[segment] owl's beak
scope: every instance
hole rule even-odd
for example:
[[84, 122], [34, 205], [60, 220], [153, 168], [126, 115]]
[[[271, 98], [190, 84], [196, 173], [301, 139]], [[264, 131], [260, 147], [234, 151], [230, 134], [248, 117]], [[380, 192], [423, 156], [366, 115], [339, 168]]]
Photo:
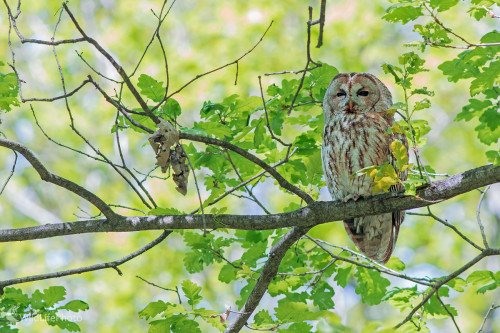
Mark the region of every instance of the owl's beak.
[[347, 112], [350, 113], [354, 113], [353, 106], [353, 102], [352, 98], [349, 98], [348, 107]]

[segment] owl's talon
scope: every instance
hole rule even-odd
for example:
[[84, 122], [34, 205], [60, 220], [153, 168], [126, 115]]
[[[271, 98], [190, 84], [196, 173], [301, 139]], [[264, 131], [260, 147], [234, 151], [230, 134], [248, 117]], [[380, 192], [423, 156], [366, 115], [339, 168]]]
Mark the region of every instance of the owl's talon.
[[348, 194], [345, 198], [344, 196], [343, 202], [346, 203], [351, 200], [357, 201], [358, 200], [361, 198], [363, 198], [363, 196], [358, 194]]

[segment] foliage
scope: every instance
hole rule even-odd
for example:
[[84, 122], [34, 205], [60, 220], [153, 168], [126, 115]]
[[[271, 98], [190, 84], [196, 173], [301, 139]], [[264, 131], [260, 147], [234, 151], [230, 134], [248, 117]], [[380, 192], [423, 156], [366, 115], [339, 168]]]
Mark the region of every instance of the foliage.
[[[398, 119], [388, 132], [409, 140], [409, 150], [397, 139], [390, 146], [394, 162], [359, 170], [353, 177], [363, 175], [373, 178], [373, 193], [388, 191], [392, 186], [403, 184], [408, 196], [439, 175], [434, 169], [455, 172], [455, 163], [481, 165], [483, 160], [500, 166], [500, 151], [495, 146], [500, 136], [499, 90], [500, 64], [500, 33], [494, 30], [482, 35], [478, 44], [470, 43], [443, 23], [452, 15], [471, 15], [469, 25], [485, 21], [494, 1], [416, 0], [393, 1], [387, 8], [368, 0], [355, 10], [357, 22], [372, 14], [365, 22], [377, 50], [386, 47], [380, 35], [390, 35], [402, 24], [412, 28], [420, 40], [407, 42], [411, 50], [400, 51], [401, 35], [394, 39], [377, 63], [365, 64], [353, 55], [368, 47], [363, 40], [344, 38], [335, 43], [333, 38], [348, 34], [346, 23], [329, 22], [334, 29], [324, 29], [335, 47], [311, 51], [319, 59], [295, 74], [260, 76], [271, 68], [289, 71], [298, 61], [293, 52], [299, 42], [278, 45], [281, 54], [291, 52], [275, 59], [268, 44], [255, 47], [260, 62], [250, 69], [246, 57], [225, 67], [237, 67], [238, 88], [229, 87], [235, 72], [209, 81], [212, 88], [203, 87], [200, 65], [218, 63], [223, 43], [212, 35], [208, 44], [190, 35], [184, 39], [203, 54], [191, 62], [171, 49], [163, 58], [163, 44], [138, 56], [144, 32], [133, 30], [122, 45], [108, 45], [117, 53], [145, 106], [136, 104], [138, 98], [119, 77], [107, 81], [101, 60], [92, 53], [76, 53], [93, 67], [74, 67], [73, 55], [58, 50], [66, 85], [79, 85], [77, 73], [87, 73], [100, 83], [89, 88], [93, 97], [79, 97], [83, 90], [69, 96], [65, 103], [51, 105], [69, 113], [67, 119], [52, 112], [33, 100], [33, 120], [20, 101], [17, 73], [0, 74], [0, 113], [11, 125], [1, 129], [9, 137], [27, 141], [49, 161], [51, 155], [41, 143], [47, 137], [58, 143], [61, 153], [49, 168], [92, 190], [124, 215], [185, 215], [194, 209], [207, 214], [281, 213], [295, 211], [305, 203], [271, 177], [255, 162], [216, 142], [223, 142], [242, 149], [276, 170], [282, 177], [316, 200], [325, 198], [321, 154], [323, 121], [322, 100], [333, 76], [352, 67], [383, 73], [394, 82], [395, 103], [389, 111]], [[488, 305], [473, 307], [470, 299], [494, 300], [500, 289], [500, 274], [476, 263], [466, 273], [462, 261], [474, 259], [469, 243], [481, 251], [489, 247], [477, 244], [482, 235], [463, 221], [475, 219], [476, 213], [461, 217], [448, 213], [463, 234], [430, 226], [429, 219], [441, 221], [429, 208], [423, 217], [410, 216], [402, 227], [398, 246], [402, 248], [384, 267], [347, 248], [342, 226], [318, 226], [288, 249], [267, 289], [268, 304], [261, 303], [247, 324], [252, 329], [285, 332], [384, 332], [401, 323], [399, 332], [422, 332], [458, 321], [460, 325], [480, 325]], [[100, 312], [114, 312], [121, 320], [110, 325], [105, 320], [82, 322], [89, 331], [114, 330], [116, 325], [157, 332], [188, 332], [223, 331], [239, 314], [263, 273], [263, 267], [271, 258], [269, 250], [283, 239], [289, 230], [228, 230], [222, 224], [218, 230], [176, 231], [167, 247], [154, 249], [123, 268], [126, 277], [105, 274], [78, 282], [91, 286], [87, 301]], [[60, 306], [66, 295], [66, 288], [48, 285], [43, 291], [33, 290], [30, 296], [20, 289], [6, 288], [0, 300], [0, 331], [16, 331], [15, 324], [39, 316], [51, 326], [79, 332], [80, 326], [64, 317], [62, 311], [78, 312], [89, 309], [87, 303], [76, 299]], [[154, 156], [146, 140], [157, 127], [151, 114], [173, 122], [181, 133], [220, 140], [200, 142], [180, 140], [195, 175], [185, 199], [170, 189], [166, 176], [154, 168]], [[115, 257], [148, 241], [147, 236], [135, 234], [68, 243], [85, 254], [77, 259]], [[65, 221], [84, 211], [82, 219], [101, 218], [95, 207], [80, 199], [73, 202], [63, 193], [34, 188], [26, 192], [48, 207], [59, 207], [55, 213]], [[458, 89], [465, 81], [470, 97], [457, 112], [458, 103], [451, 103], [439, 94], [441, 75]], [[433, 117], [441, 112], [448, 113], [456, 122], [441, 129], [445, 147], [436, 148], [439, 141], [431, 132], [440, 126]], [[131, 277], [139, 272], [173, 289], [148, 289]], [[35, 122], [44, 132], [31, 141], [20, 129], [23, 122]], [[197, 17], [188, 20], [200, 35], [217, 29]], [[233, 43], [248, 49], [247, 40], [257, 40], [262, 33], [261, 25]], [[23, 212], [7, 212], [6, 220], [20, 220], [14, 227], [30, 225]], [[341, 313], [341, 294], [352, 299], [356, 305]], [[62, 18], [59, 38], [74, 38], [65, 22]], [[224, 6], [230, 13], [252, 9], [240, 3]], [[470, 196], [449, 210], [470, 210]], [[25, 188], [36, 181], [31, 173], [15, 185]], [[9, 250], [9, 257], [37, 251], [28, 245], [20, 251]], [[114, 22], [123, 34], [139, 25]], [[284, 16], [282, 5], [258, 3], [254, 6], [271, 7]], [[463, 162], [441, 157], [458, 151]], [[205, 11], [179, 8], [188, 17]], [[166, 73], [157, 68], [172, 68], [172, 61], [182, 70]], [[153, 31], [157, 27], [150, 20], [141, 20]], [[264, 41], [281, 42], [278, 36], [270, 35]], [[454, 139], [468, 142], [459, 151]], [[452, 53], [455, 46], [466, 46], [466, 51]], [[470, 312], [475, 314], [470, 323], [463, 323]], [[406, 182], [399, 179], [402, 172], [409, 173]], [[376, 29], [383, 24], [388, 30], [383, 33]], [[494, 220], [492, 211], [482, 217]], [[179, 42], [180, 33], [169, 37]], [[48, 269], [41, 262], [35, 269]], [[125, 5], [116, 5], [130, 15]], [[108, 97], [93, 88], [103, 88]], [[78, 283], [69, 281], [72, 291]], [[316, 39], [316, 31], [306, 37]], [[5, 258], [0, 263], [17, 262]]]
[[73, 300], [61, 305], [58, 304], [66, 299], [66, 289], [61, 286], [52, 286], [42, 291], [36, 289], [31, 296], [23, 293], [21, 289], [13, 288], [5, 288], [3, 294], [0, 298], [0, 332], [19, 332], [15, 327], [18, 322], [29, 320], [38, 320], [46, 322], [48, 325], [57, 327], [72, 332], [77, 332], [81, 331], [79, 325], [71, 319], [76, 318], [74, 315], [68, 315], [68, 312], [74, 312], [85, 311], [89, 309], [88, 304], [80, 300]]

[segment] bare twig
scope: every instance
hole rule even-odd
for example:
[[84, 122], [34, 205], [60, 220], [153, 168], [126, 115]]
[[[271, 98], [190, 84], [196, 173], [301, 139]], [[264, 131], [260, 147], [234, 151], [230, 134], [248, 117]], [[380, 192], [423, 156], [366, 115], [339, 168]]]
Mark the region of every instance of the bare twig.
[[[462, 233], [453, 225], [433, 214], [429, 207], [427, 208], [428, 212], [429, 213], [424, 215], [429, 216], [431, 217], [442, 224], [451, 229], [458, 235], [463, 239], [469, 243], [471, 245], [480, 251], [484, 250], [483, 249], [467, 237]], [[415, 214], [417, 213], [412, 213]]]
[[11, 170], [0, 191], [0, 194], [1, 196], [6, 187], [13, 175], [14, 174], [17, 161], [17, 159], [18, 155], [16, 151], [13, 151], [15, 156], [14, 159], [13, 166], [12, 164]]
[[457, 330], [457, 332], [461, 333], [461, 331], [453, 315], [449, 310], [447, 306], [445, 304], [441, 299], [439, 295], [439, 293], [435, 293], [436, 297], [441, 304], [452, 320]]
[[33, 152], [20, 143], [6, 139], [0, 137], [0, 146], [2, 146], [16, 151], [25, 157], [44, 181], [55, 184], [72, 192], [91, 203], [96, 207], [109, 219], [113, 219], [116, 215], [105, 202], [93, 193], [71, 181], [56, 175], [49, 172], [39, 159], [35, 156]]
[[318, 41], [316, 48], [320, 48], [323, 44], [323, 34], [325, 21], [326, 5], [326, 0], [321, 0], [320, 18], [319, 21], [320, 26], [319, 30]]
[[159, 106], [169, 98], [170, 98], [178, 93], [195, 81], [202, 77], [215, 72], [232, 65], [236, 64], [250, 53], [260, 44], [267, 33], [273, 24], [272, 20], [270, 24], [263, 34], [259, 40], [254, 46], [241, 56], [237, 59], [231, 62], [209, 71], [202, 74], [199, 74], [172, 93], [160, 101], [156, 106], [152, 108], [152, 111], [156, 110]]
[[177, 288], [177, 285], [175, 289], [172, 289], [163, 287], [151, 282], [146, 280], [140, 276], [136, 275], [136, 277], [145, 282], [148, 284], [166, 291], [171, 291], [176, 293], [179, 301], [179, 304], [183, 304], [182, 303], [178, 287]]
[[258, 165], [268, 172], [272, 176], [276, 179], [281, 187], [295, 194], [301, 198], [307, 203], [310, 204], [314, 202], [313, 198], [299, 188], [293, 185], [288, 181], [279, 173], [269, 165], [261, 160], [254, 155], [243, 149], [226, 141], [223, 141], [218, 139], [205, 137], [193, 134], [185, 133], [183, 132], [179, 134], [179, 139], [186, 139], [190, 140], [218, 146], [225, 148], [237, 153], [245, 158]]
[[478, 223], [481, 234], [482, 235], [483, 243], [486, 249], [490, 248], [489, 247], [482, 222], [481, 223], [480, 213], [481, 205], [483, 201], [484, 197], [488, 190], [489, 190], [490, 186], [487, 186], [481, 195], [479, 200], [476, 212], [477, 222]]
[[159, 237], [140, 249], [116, 261], [98, 264], [90, 266], [56, 272], [13, 279], [2, 281], [0, 283], [0, 294], [2, 294], [3, 289], [8, 286], [17, 284], [48, 279], [56, 278], [64, 276], [79, 274], [92, 271], [108, 268], [113, 268], [122, 276], [122, 272], [117, 268], [122, 264], [142, 254], [163, 241], [166, 237], [172, 233], [172, 231], [165, 230]]
[[190, 160], [188, 155], [184, 149], [184, 148], [181, 144], [181, 147], [185, 154], [189, 165], [192, 171], [198, 196], [200, 208], [201, 210], [203, 225], [203, 234], [205, 237], [207, 233], [206, 229], [207, 227], [205, 215], [203, 206], [203, 202], [201, 196], [197, 180], [194, 168]]
[[[267, 172], [266, 170], [265, 170], [243, 182], [227, 191], [219, 197], [210, 203], [206, 204], [208, 206], [212, 205], [218, 202], [228, 195], [232, 193], [240, 188], [245, 186], [250, 183], [264, 176]], [[288, 162], [289, 157], [293, 155], [296, 150], [295, 148], [286, 158], [279, 162], [273, 165], [270, 167], [275, 168], [279, 166]], [[194, 210], [196, 211], [191, 212], [191, 215], [192, 214], [196, 213], [199, 209]]]
[[488, 318], [489, 314], [493, 311], [498, 308], [500, 308], [500, 306], [495, 306], [494, 302], [489, 308], [486, 313], [484, 317], [480, 327], [476, 333], [478, 333], [482, 332], [485, 324]]
[[[265, 208], [265, 206], [256, 198], [251, 189], [248, 188], [245, 183], [243, 186], [249, 195], [250, 195], [254, 202], [262, 208], [266, 214], [271, 214], [271, 212]], [[230, 154], [226, 149], [225, 153], [226, 152], [227, 159], [230, 163], [237, 176], [243, 184], [244, 182], [244, 181], [237, 168], [230, 156]]]
[[126, 73], [122, 66], [113, 58], [111, 54], [104, 49], [96, 40], [88, 36], [81, 27], [71, 11], [69, 9], [66, 3], [63, 3], [63, 7], [69, 16], [76, 28], [87, 42], [95, 47], [109, 62], [115, 69], [121, 77], [134, 97], [141, 107], [146, 114], [147, 114], [157, 125], [160, 121], [157, 116], [153, 113], [135, 87], [130, 80], [129, 76]]
[[[313, 61], [310, 54], [310, 42], [311, 36], [312, 14], [312, 7], [309, 7], [309, 20], [307, 23], [307, 36], [306, 53], [307, 59], [305, 67], [303, 73], [302, 71], [302, 76], [295, 94], [288, 111], [289, 116], [293, 108], [296, 100], [302, 88], [305, 77], [307, 72], [313, 69], [321, 66], [321, 64], [319, 64]], [[309, 67], [310, 62], [316, 66], [312, 68], [309, 68]]]
[[262, 102], [263, 102], [263, 106], [266, 118], [267, 127], [269, 131], [272, 138], [280, 143], [284, 146], [288, 147], [289, 151], [292, 145], [293, 144], [289, 144], [285, 143], [279, 138], [275, 136], [270, 126], [269, 118], [267, 110], [266, 103], [263, 92], [261, 80], [261, 76], [258, 76], [260, 90]]

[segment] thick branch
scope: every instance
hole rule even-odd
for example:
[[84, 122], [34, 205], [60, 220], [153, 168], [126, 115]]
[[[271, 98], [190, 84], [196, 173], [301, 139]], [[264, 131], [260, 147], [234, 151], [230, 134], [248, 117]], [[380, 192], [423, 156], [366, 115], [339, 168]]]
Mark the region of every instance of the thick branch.
[[116, 215], [107, 204], [95, 194], [75, 183], [71, 181], [56, 175], [48, 171], [46, 168], [34, 154], [33, 152], [23, 145], [17, 142], [6, 139], [0, 137], [0, 146], [2, 146], [13, 150], [23, 155], [33, 167], [44, 181], [57, 185], [70, 191], [87, 200], [100, 210], [108, 219], [111, 219]]
[[[395, 193], [388, 193], [345, 203], [340, 201], [316, 202], [306, 207], [292, 212], [268, 215], [219, 215], [205, 214], [206, 228], [224, 228], [248, 230], [264, 230], [298, 226], [303, 227], [311, 227], [319, 224], [365, 216], [429, 206], [486, 185], [500, 182], [500, 168], [487, 165], [460, 173], [443, 180], [433, 182], [430, 186], [417, 191], [417, 196], [407, 196]], [[203, 229], [203, 219], [201, 215], [166, 215], [164, 216], [144, 216], [132, 217], [116, 216], [112, 219], [90, 220], [68, 223], [61, 223], [0, 231], [0, 242], [19, 241], [83, 233], [106, 232], [125, 232], [147, 230], [174, 229]]]
[[223, 333], [235, 333], [240, 331], [242, 327], [246, 324], [248, 319], [260, 302], [271, 281], [276, 276], [281, 261], [288, 250], [294, 243], [307, 233], [310, 228], [296, 227], [291, 230], [272, 247], [269, 254], [269, 258], [264, 266], [261, 274], [255, 286], [235, 320], [233, 320], [228, 328]]

